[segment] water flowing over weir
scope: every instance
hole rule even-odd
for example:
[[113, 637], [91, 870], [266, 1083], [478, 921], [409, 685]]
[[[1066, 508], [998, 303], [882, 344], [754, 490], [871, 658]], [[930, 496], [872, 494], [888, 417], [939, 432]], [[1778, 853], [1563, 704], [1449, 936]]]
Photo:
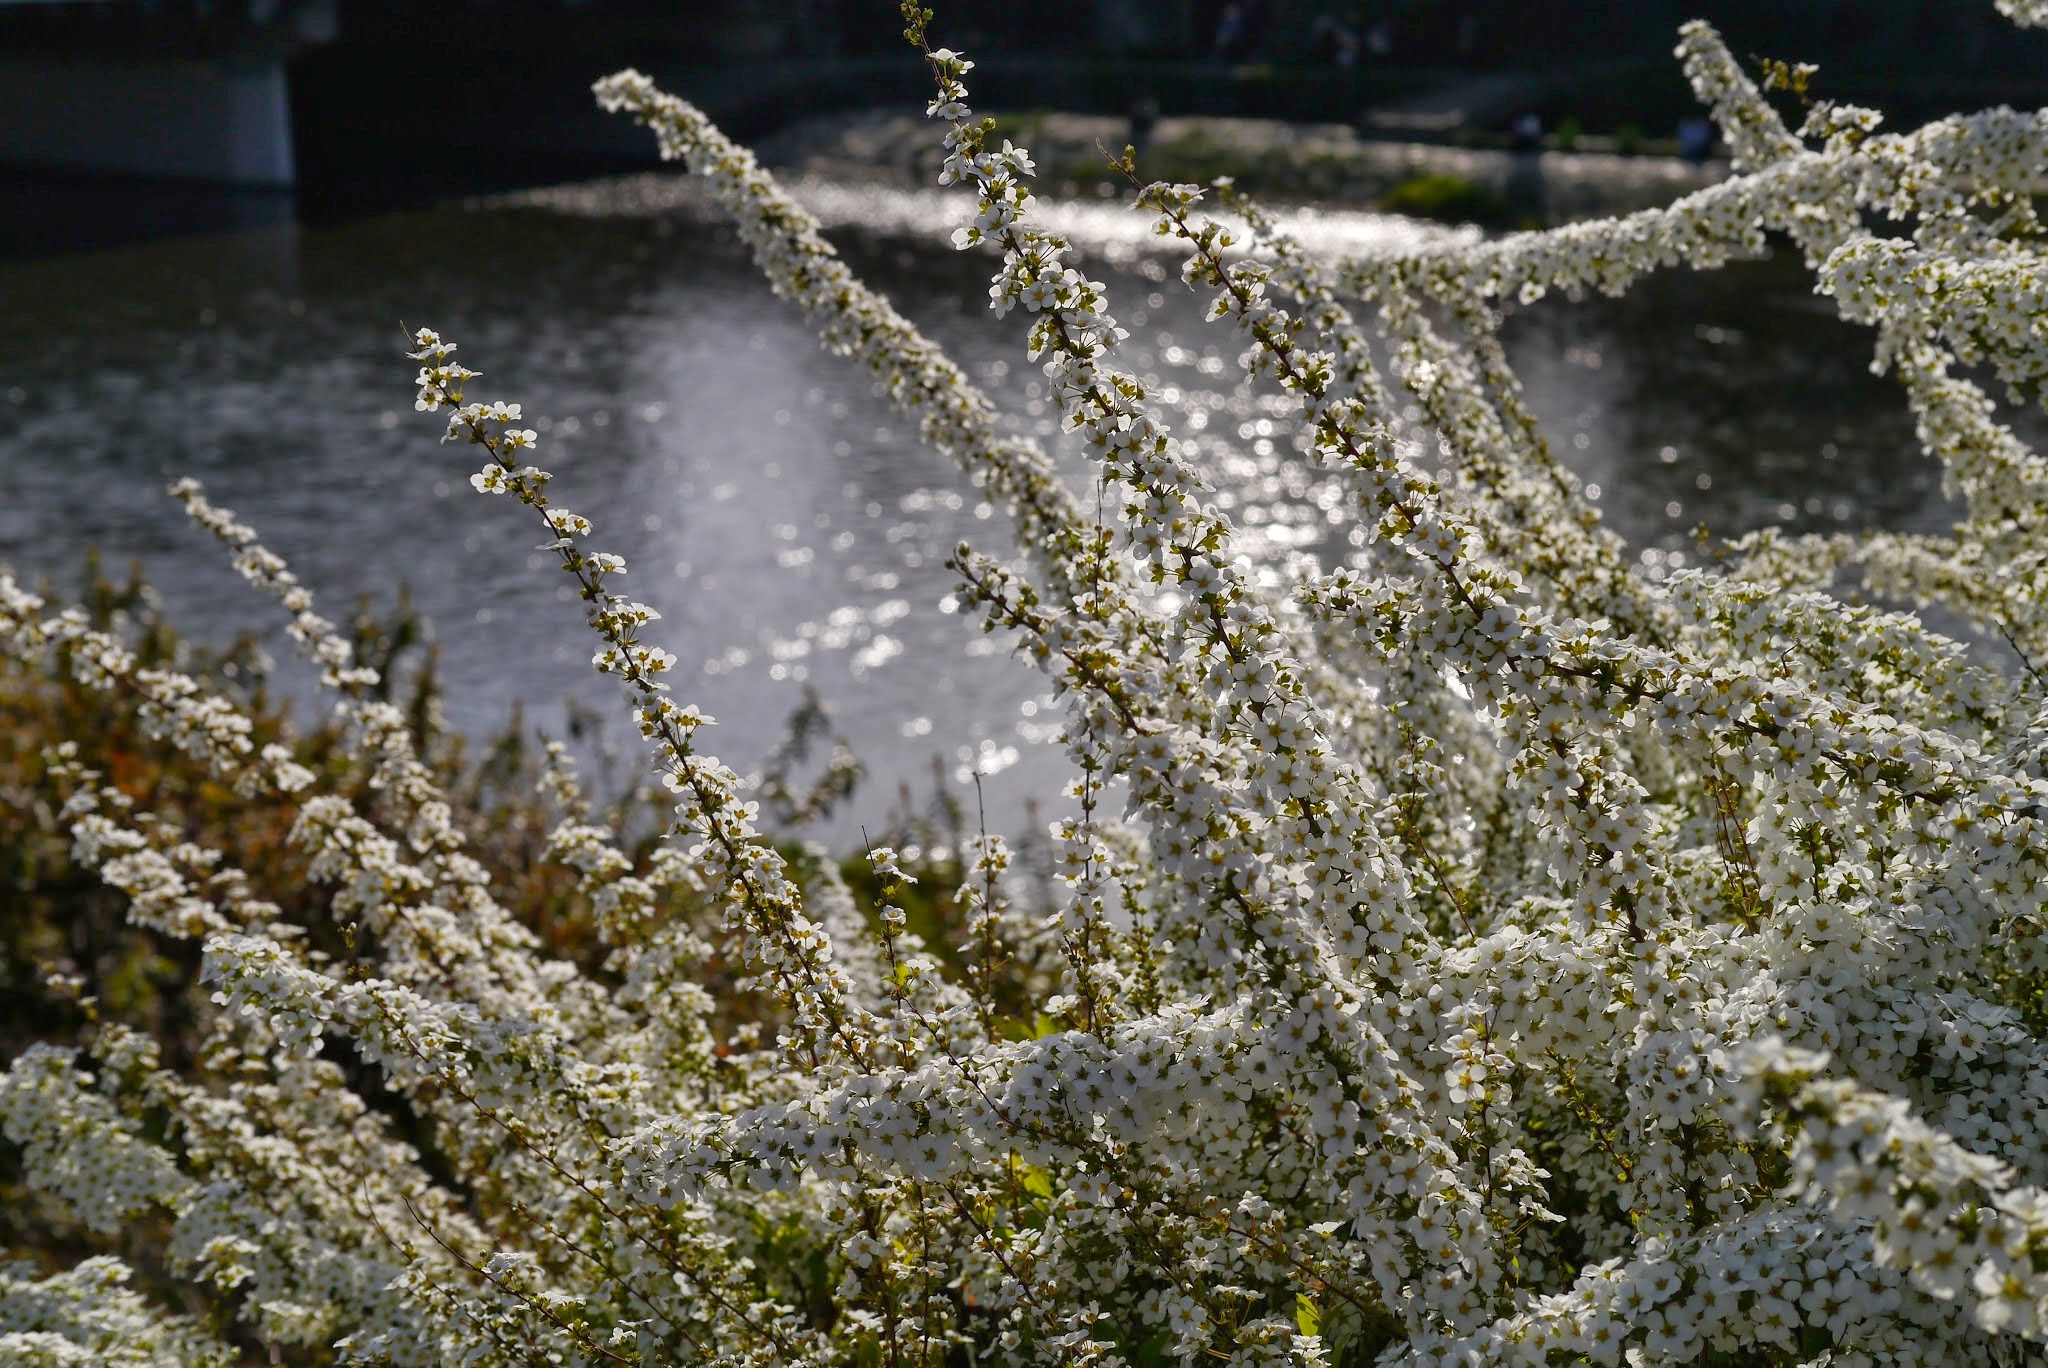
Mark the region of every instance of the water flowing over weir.
[[[1043, 680], [962, 617], [928, 613], [954, 586], [943, 559], [962, 538], [998, 555], [1010, 547], [1001, 519], [760, 281], [734, 238], [705, 218], [687, 179], [653, 174], [532, 192], [331, 228], [281, 228], [0, 268], [0, 293], [13, 324], [0, 343], [0, 457], [12, 497], [0, 506], [0, 562], [70, 583], [88, 545], [138, 555], [182, 628], [207, 639], [252, 629], [273, 640], [282, 679], [304, 691], [272, 608], [248, 592], [160, 490], [169, 476], [189, 473], [252, 522], [330, 605], [409, 586], [440, 647], [451, 723], [482, 737], [515, 701], [559, 734], [563, 699], [584, 701], [628, 735], [612, 686], [590, 674], [579, 609], [540, 566], [530, 533], [469, 493], [464, 453], [433, 446], [393, 369], [405, 322], [435, 321], [488, 371], [478, 393], [519, 395], [544, 431], [564, 499], [595, 518], [632, 567], [633, 592], [664, 612], [662, 641], [682, 657], [675, 688], [720, 720], [711, 746], [744, 770], [770, 751], [809, 684], [870, 770], [870, 797], [929, 784], [933, 757], [953, 776], [982, 772], [992, 825], [1015, 830], [1027, 799], [1052, 800], [1067, 777]], [[1509, 321], [1507, 343], [1551, 441], [1650, 565], [1686, 563], [1698, 523], [1723, 536], [1779, 521], [1806, 528], [1937, 528], [1949, 516], [1891, 387], [1863, 372], [1867, 348], [1815, 302], [1795, 261], [1657, 277], [1621, 301], [1547, 301]], [[1315, 485], [1284, 464], [1293, 428], [1280, 405], [1234, 381], [1236, 343], [1210, 324], [1137, 213], [1093, 201], [1045, 207], [1119, 299], [1142, 367], [1261, 552], [1331, 555]], [[959, 206], [950, 194], [806, 183], [798, 190], [860, 273], [950, 352], [1019, 426], [1061, 449], [1037, 371], [1010, 333], [986, 326], [984, 265], [945, 246]], [[1446, 231], [1380, 215], [1322, 211], [1291, 220], [1307, 247], [1330, 259], [1417, 246]]]

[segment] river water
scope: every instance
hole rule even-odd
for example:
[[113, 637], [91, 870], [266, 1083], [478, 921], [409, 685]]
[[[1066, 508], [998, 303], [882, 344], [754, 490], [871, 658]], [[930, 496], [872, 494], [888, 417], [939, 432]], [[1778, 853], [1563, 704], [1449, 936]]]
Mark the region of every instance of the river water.
[[[591, 674], [589, 636], [525, 509], [471, 493], [469, 448], [437, 445], [439, 418], [413, 412], [404, 328], [434, 326], [485, 376], [471, 396], [522, 401], [559, 501], [596, 523], [595, 545], [628, 558], [627, 588], [665, 614], [652, 637], [682, 658], [676, 690], [720, 719], [712, 747], [742, 771], [760, 763], [811, 685], [869, 769], [869, 818], [907, 783], [930, 793], [934, 757], [954, 784], [979, 770], [994, 827], [1016, 829], [1028, 800], [1053, 798], [1066, 778], [1044, 681], [948, 605], [947, 554], [960, 539], [1007, 551], [1003, 519], [886, 407], [865, 376], [819, 349], [800, 316], [768, 292], [735, 240], [675, 178], [646, 177], [315, 228], [294, 225], [0, 266], [0, 565], [74, 585], [87, 547], [140, 562], [184, 631], [212, 641], [257, 631], [300, 691], [276, 608], [242, 586], [161, 489], [187, 474], [261, 530], [334, 616], [407, 587], [439, 645], [451, 723], [482, 737], [521, 702], [529, 720], [560, 734], [568, 699], [612, 717], [619, 746], [631, 736], [615, 684]], [[1557, 449], [1598, 490], [1607, 518], [1656, 565], [1681, 563], [1697, 523], [1727, 535], [1761, 526], [1937, 528], [1949, 515], [1893, 385], [1868, 373], [1868, 335], [1839, 324], [1795, 261], [1776, 259], [1708, 274], [1668, 273], [1622, 301], [1546, 301], [1509, 318], [1508, 349]], [[1234, 348], [1148, 242], [1139, 216], [1088, 204], [1064, 218], [1132, 334], [1124, 364], [1155, 377], [1171, 414], [1237, 482], [1270, 479], [1287, 431], [1276, 406], [1232, 383]], [[1016, 318], [995, 322], [985, 310], [987, 258], [945, 246], [959, 203], [939, 195], [810, 186], [803, 190], [855, 266], [998, 398], [1018, 428], [1059, 444]], [[1439, 230], [1377, 215], [1326, 213], [1299, 226], [1326, 255], [1418, 243]], [[1315, 539], [1285, 519], [1259, 530], [1274, 545]]]

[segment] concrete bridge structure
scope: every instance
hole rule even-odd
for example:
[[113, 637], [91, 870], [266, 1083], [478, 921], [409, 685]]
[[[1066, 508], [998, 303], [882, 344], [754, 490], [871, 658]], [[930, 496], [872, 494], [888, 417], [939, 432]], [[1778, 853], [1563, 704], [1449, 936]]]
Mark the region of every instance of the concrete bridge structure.
[[[902, 43], [889, 0], [0, 0], [0, 167], [81, 175], [146, 176], [237, 187], [294, 190], [321, 203], [403, 199], [411, 182], [459, 191], [646, 164], [646, 137], [593, 109], [587, 89], [593, 77], [626, 64], [647, 69], [703, 106], [736, 134], [752, 138], [802, 116], [870, 104], [903, 105], [923, 99], [926, 76]], [[984, 52], [981, 93], [995, 105], [1120, 110], [1133, 98], [1126, 63], [1134, 52], [1159, 60], [1158, 95], [1185, 88], [1229, 113], [1265, 113], [1276, 90], [1301, 90], [1319, 117], [1358, 107], [1357, 82], [1324, 70], [1282, 82], [1268, 69], [1222, 71], [1190, 36], [1201, 0], [950, 0], [947, 17]]]
[[[453, 110], [459, 136], [465, 108], [497, 105], [510, 138], [528, 133], [526, 106], [571, 92], [582, 105], [593, 73], [629, 62], [720, 66], [734, 60], [825, 55], [835, 47], [828, 0], [679, 0], [655, 6], [627, 0], [0, 0], [0, 165], [58, 172], [149, 176], [245, 187], [288, 188], [301, 184], [307, 169], [303, 141], [336, 145], [361, 130], [371, 142], [409, 117], [426, 137], [440, 113]], [[309, 113], [332, 124], [309, 128]]]
[[336, 36], [338, 0], [221, 0], [217, 3], [164, 4], [146, 0], [0, 0], [0, 163], [69, 172], [161, 177], [247, 187], [290, 188], [297, 180], [287, 65], [295, 54]]
[[[296, 191], [303, 204], [409, 199], [408, 185], [446, 193], [645, 165], [645, 136], [591, 108], [589, 80], [620, 65], [638, 65], [699, 102], [741, 137], [754, 137], [807, 114], [920, 100], [925, 78], [898, 36], [894, 0], [0, 0], [0, 166]], [[1563, 0], [1533, 7], [1490, 0], [1247, 0], [1258, 21], [1248, 49], [1226, 60], [1213, 47], [1219, 0], [940, 0], [945, 40], [977, 55], [977, 99], [988, 107], [1124, 114], [1141, 95], [1155, 98], [1166, 113], [1243, 115], [1299, 122], [1356, 122], [1367, 109], [1421, 108], [1435, 91], [1458, 90], [1460, 116], [1476, 128], [1498, 113], [1472, 104], [1475, 75], [1593, 131], [1631, 125], [1656, 136], [1694, 108], [1668, 52], [1677, 21], [1698, 12], [1722, 25], [1736, 51], [1822, 59], [1823, 95], [1877, 104], [1906, 121], [1951, 108], [2048, 101], [2048, 35], [2013, 31], [1975, 0]], [[1389, 50], [1341, 70], [1316, 48], [1317, 20], [1385, 29]], [[1383, 136], [1452, 138], [1401, 124]]]

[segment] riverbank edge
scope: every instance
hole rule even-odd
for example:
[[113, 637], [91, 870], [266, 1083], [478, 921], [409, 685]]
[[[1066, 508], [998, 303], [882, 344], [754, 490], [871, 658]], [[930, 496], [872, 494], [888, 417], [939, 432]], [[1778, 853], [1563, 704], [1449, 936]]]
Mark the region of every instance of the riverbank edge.
[[[1115, 117], [1037, 110], [994, 114], [996, 133], [1029, 148], [1038, 166], [1038, 192], [1056, 198], [1109, 198], [1125, 192], [1128, 183], [1109, 161], [1127, 145], [1136, 145], [1138, 173], [1145, 178], [1207, 183], [1226, 175], [1248, 192], [1277, 203], [1388, 210], [1500, 228], [1562, 222], [1659, 205], [1727, 178], [1731, 169], [1724, 157], [1695, 162], [1671, 156], [1588, 150], [1478, 148], [1371, 137], [1348, 125], [1216, 116], [1162, 118], [1148, 131]], [[772, 168], [844, 183], [877, 183], [908, 188], [935, 184], [945, 151], [930, 120], [891, 109], [806, 118], [758, 140], [755, 150]]]

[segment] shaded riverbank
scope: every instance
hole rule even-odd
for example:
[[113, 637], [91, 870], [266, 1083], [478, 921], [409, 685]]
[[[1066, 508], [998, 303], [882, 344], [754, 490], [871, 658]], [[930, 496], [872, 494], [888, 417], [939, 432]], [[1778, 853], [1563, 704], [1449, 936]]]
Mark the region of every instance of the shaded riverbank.
[[[1718, 158], [1699, 165], [1671, 157], [1580, 151], [1523, 152], [1371, 138], [1346, 125], [1205, 116], [1161, 119], [1140, 155], [1139, 172], [1150, 178], [1200, 182], [1232, 175], [1246, 191], [1279, 204], [1403, 212], [1496, 228], [1570, 220], [1660, 204], [1725, 177], [1729, 168]], [[525, 183], [527, 174], [465, 174], [438, 182], [344, 178], [338, 187], [294, 194], [149, 179], [0, 171], [0, 261], [68, 255], [192, 235], [284, 227], [299, 219], [330, 224], [502, 190]], [[757, 140], [757, 152], [779, 172], [810, 176], [856, 193], [864, 185], [907, 191], [933, 187], [942, 155], [939, 130], [917, 114], [880, 109], [802, 119]], [[997, 116], [1003, 135], [1031, 148], [1039, 166], [1039, 192], [1047, 198], [1088, 201], [1128, 198], [1128, 185], [1109, 169], [1103, 149], [1120, 151], [1133, 133], [1127, 118], [1038, 111]], [[624, 138], [582, 164], [564, 149], [549, 164], [561, 182], [657, 166], [648, 135], [619, 121]]]
[[[1139, 150], [1138, 171], [1143, 178], [1205, 182], [1228, 175], [1249, 192], [1283, 203], [1366, 209], [1382, 207], [1396, 188], [1426, 177], [1460, 182], [1481, 192], [1496, 207], [1491, 214], [1445, 216], [1491, 220], [1491, 226], [1570, 220], [1657, 205], [1725, 178], [1729, 165], [1718, 157], [1699, 164], [1673, 157], [1589, 151], [1514, 151], [1371, 138], [1348, 125], [1223, 117], [1160, 118]], [[897, 112], [875, 111], [804, 120], [764, 139], [758, 150], [769, 163], [842, 181], [871, 180], [902, 187], [934, 185], [944, 155], [938, 132], [927, 118]], [[1059, 197], [1113, 197], [1129, 191], [1106, 157], [1135, 139], [1130, 119], [1036, 111], [997, 115], [998, 133], [1032, 149], [1042, 192]]]

